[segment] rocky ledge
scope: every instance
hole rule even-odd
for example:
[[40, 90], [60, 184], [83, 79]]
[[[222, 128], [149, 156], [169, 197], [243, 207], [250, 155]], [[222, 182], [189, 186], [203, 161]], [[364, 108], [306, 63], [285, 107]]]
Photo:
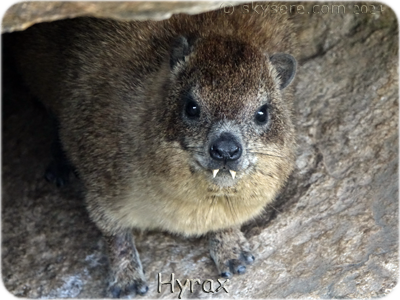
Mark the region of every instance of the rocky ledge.
[[[377, 3], [375, 14], [357, 11], [356, 3], [344, 3], [346, 11], [342, 13], [306, 13], [295, 16], [300, 28], [301, 57], [297, 78], [295, 112], [298, 136], [297, 167], [284, 191], [276, 202], [266, 209], [265, 215], [243, 228], [257, 253], [256, 262], [244, 275], [233, 278], [227, 285], [228, 293], [222, 289], [217, 293], [206, 293], [199, 288], [192, 293], [186, 291], [182, 296], [186, 298], [358, 298], [381, 297], [389, 293], [397, 283], [398, 273], [398, 31], [396, 15], [387, 7]], [[65, 297], [100, 298], [106, 285], [107, 263], [104, 243], [99, 232], [89, 219], [83, 204], [79, 180], [74, 180], [70, 186], [59, 189], [43, 180], [43, 174], [50, 157], [51, 132], [49, 119], [15, 78], [13, 72], [5, 62], [3, 76], [2, 243], [2, 274], [5, 287], [15, 296], [33, 298], [61, 298]], [[179, 280], [194, 278], [214, 280], [214, 289], [218, 287], [215, 268], [208, 254], [205, 239], [186, 239], [159, 232], [137, 234], [137, 244], [150, 286], [147, 298], [177, 298], [178, 287], [173, 294], [166, 286], [157, 293], [158, 273], [165, 282], [173, 272]], [[37, 18], [33, 17], [38, 11], [25, 12], [23, 3], [9, 8], [15, 19], [3, 18], [3, 31], [21, 29], [34, 22], [59, 18], [54, 6], [67, 10], [73, 3], [45, 4], [41, 2], [35, 4], [43, 14]], [[127, 17], [167, 17], [187, 4], [130, 4], [129, 8], [112, 4]], [[100, 11], [99, 4], [88, 3], [81, 11]], [[305, 11], [310, 11], [314, 5], [335, 5], [339, 3], [304, 3]], [[212, 9], [221, 5], [216, 3], [197, 7]], [[67, 13], [68, 17], [76, 16], [77, 11]]]

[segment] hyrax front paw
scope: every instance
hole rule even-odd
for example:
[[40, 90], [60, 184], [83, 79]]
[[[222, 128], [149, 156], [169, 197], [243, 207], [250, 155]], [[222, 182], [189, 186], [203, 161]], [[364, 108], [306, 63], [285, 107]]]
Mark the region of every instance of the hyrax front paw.
[[53, 183], [57, 185], [57, 187], [63, 187], [69, 183], [69, 179], [70, 173], [75, 171], [72, 166], [69, 162], [63, 149], [57, 132], [52, 144], [52, 151], [53, 159], [47, 168], [45, 174], [45, 178], [48, 182]]
[[129, 231], [124, 233], [105, 237], [108, 243], [111, 272], [110, 283], [107, 292], [107, 296], [113, 298], [132, 298], [137, 294], [142, 295], [147, 294], [148, 288], [138, 253], [134, 244], [132, 235]]
[[69, 177], [72, 170], [71, 166], [67, 164], [61, 164], [55, 161], [54, 161], [49, 164], [49, 165], [46, 170], [45, 175], [45, 179], [49, 182], [57, 185], [57, 187], [62, 187], [68, 184], [69, 182]]
[[110, 285], [107, 292], [107, 296], [111, 298], [133, 298], [136, 294], [143, 295], [147, 293], [148, 287], [146, 281], [142, 272], [133, 269], [132, 265], [127, 264], [124, 269], [121, 265], [121, 269], [117, 271], [112, 274], [113, 278], [110, 283]]
[[222, 231], [209, 234], [209, 238], [210, 254], [216, 265], [220, 276], [226, 278], [230, 278], [234, 274], [242, 274], [246, 272], [246, 265], [253, 263], [255, 259], [251, 252], [249, 243], [240, 230], [236, 228]]

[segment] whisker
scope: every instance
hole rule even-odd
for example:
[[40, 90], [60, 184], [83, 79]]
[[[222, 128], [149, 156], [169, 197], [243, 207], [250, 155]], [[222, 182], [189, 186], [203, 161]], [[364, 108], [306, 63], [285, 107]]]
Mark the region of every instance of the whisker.
[[254, 154], [258, 154], [263, 155], [274, 157], [285, 158], [285, 156], [275, 155], [267, 153], [259, 152], [248, 151], [248, 153]]
[[[169, 148], [176, 149], [185, 150], [185, 148], [176, 146], [166, 146], [163, 148]], [[201, 150], [204, 148], [202, 147], [198, 146], [200, 147], [186, 147], [186, 149], [196, 149]]]
[[256, 147], [254, 148], [249, 148], [246, 150], [251, 151], [255, 151], [270, 152], [275, 153], [279, 153], [281, 152], [269, 149], [265, 149], [265, 147]]
[[270, 204], [268, 204], [266, 205], [270, 207], [279, 213], [281, 213], [283, 212], [279, 210]]
[[193, 152], [200, 156], [205, 156], [203, 152], [195, 151]]
[[[187, 148], [189, 149], [193, 152], [200, 154], [204, 154], [204, 152], [202, 151], [197, 150], [193, 151], [195, 149], [201, 149], [200, 147], [196, 148], [195, 147], [191, 148]], [[173, 149], [184, 150], [184, 149], [180, 147], [166, 146], [168, 147], [163, 147], [163, 149]]]

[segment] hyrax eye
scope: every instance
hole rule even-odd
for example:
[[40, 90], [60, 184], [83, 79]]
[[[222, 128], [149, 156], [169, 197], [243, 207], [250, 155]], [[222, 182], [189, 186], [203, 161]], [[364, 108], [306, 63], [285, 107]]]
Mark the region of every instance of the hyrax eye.
[[255, 120], [257, 124], [262, 125], [267, 123], [268, 119], [268, 107], [265, 103], [265, 105], [261, 106], [257, 111], [255, 115]]
[[195, 119], [199, 117], [200, 115], [200, 108], [198, 104], [192, 99], [188, 99], [186, 102], [185, 108], [185, 112], [188, 118], [193, 119]]

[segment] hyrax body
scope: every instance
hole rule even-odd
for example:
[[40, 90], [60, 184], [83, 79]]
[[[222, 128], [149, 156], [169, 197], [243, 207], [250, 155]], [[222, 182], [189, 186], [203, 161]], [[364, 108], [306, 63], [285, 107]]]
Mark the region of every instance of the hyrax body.
[[80, 18], [36, 25], [14, 37], [16, 57], [25, 80], [34, 95], [40, 99], [57, 118], [62, 151], [52, 168], [53, 178], [65, 174], [64, 154], [85, 185], [87, 210], [108, 241], [111, 272], [109, 294], [115, 297], [147, 292], [147, 285], [131, 233], [131, 228], [163, 230], [186, 236], [209, 235], [210, 252], [220, 274], [225, 277], [244, 272], [247, 264], [254, 260], [248, 243], [239, 229], [241, 224], [259, 215], [267, 204], [272, 202], [292, 171], [294, 152], [294, 131], [291, 113], [292, 94], [290, 84], [295, 72], [295, 33], [287, 15], [273, 14], [261, 16], [238, 11], [230, 15], [217, 11], [194, 16], [178, 15], [164, 21], [127, 22], [90, 18]]

